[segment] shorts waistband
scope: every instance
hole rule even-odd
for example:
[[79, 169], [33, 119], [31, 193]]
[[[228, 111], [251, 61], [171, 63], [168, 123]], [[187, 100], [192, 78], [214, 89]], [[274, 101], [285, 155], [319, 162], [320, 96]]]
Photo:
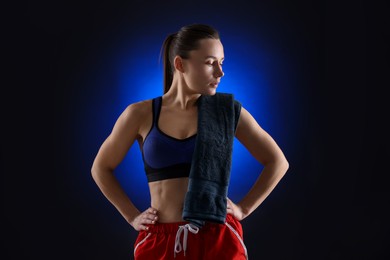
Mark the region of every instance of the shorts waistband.
[[[161, 223], [157, 222], [156, 224], [152, 224], [148, 225], [149, 229], [145, 231], [141, 231], [141, 232], [152, 233], [169, 233], [176, 234], [180, 226], [185, 225], [191, 223], [187, 221], [180, 221], [182, 222], [165, 223]], [[206, 224], [199, 230], [206, 230], [216, 228], [221, 225], [224, 226], [224, 224], [210, 222], [206, 222]], [[234, 219], [233, 215], [227, 214], [226, 218], [226, 222], [231, 223]]]

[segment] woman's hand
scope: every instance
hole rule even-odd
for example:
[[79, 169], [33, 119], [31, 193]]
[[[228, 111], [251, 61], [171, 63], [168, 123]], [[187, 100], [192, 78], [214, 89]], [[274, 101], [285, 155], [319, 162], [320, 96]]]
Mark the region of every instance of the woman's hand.
[[154, 224], [157, 222], [158, 218], [157, 214], [157, 210], [151, 207], [149, 208], [140, 214], [130, 223], [136, 231], [147, 230], [148, 230], [148, 226], [146, 225]]
[[241, 207], [233, 202], [228, 198], [227, 199], [227, 213], [231, 215], [235, 218], [240, 221], [243, 219], [244, 219], [245, 215], [242, 210]]

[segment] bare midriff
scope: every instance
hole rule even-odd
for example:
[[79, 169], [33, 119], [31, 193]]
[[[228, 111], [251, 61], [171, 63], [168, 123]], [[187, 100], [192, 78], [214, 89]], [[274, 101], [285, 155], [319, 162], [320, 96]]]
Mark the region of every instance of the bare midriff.
[[162, 223], [166, 223], [179, 222], [183, 221], [182, 216], [183, 207], [185, 195], [187, 191], [188, 185], [188, 180], [187, 176], [182, 178], [168, 179], [166, 180], [151, 182], [149, 184], [151, 199], [151, 206], [157, 210], [158, 222]]

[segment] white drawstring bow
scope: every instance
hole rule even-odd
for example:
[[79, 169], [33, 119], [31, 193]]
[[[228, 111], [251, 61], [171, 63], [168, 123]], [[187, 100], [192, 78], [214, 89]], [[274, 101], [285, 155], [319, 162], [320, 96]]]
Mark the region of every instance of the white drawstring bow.
[[[192, 224], [187, 224], [185, 225], [179, 226], [179, 228], [176, 235], [174, 250], [174, 257], [176, 257], [176, 253], [180, 253], [183, 249], [185, 255], [187, 247], [187, 243], [188, 231], [189, 231], [194, 234], [197, 234], [199, 230], [200, 229], [196, 226]], [[181, 245], [180, 240], [181, 233], [183, 233], [184, 231], [183, 238], [183, 246]]]

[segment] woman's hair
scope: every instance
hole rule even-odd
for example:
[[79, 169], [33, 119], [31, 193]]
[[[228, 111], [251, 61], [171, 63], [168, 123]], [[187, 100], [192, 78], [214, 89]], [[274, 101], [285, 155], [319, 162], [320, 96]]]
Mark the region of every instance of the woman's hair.
[[[202, 24], [189, 24], [191, 25], [183, 26], [177, 33], [173, 33], [167, 36], [162, 46], [163, 69], [164, 83], [164, 94], [167, 93], [171, 86], [173, 78], [174, 66], [173, 62], [176, 55], [177, 55], [184, 59], [189, 59], [189, 52], [193, 50], [197, 50], [199, 47], [199, 41], [203, 39], [220, 39], [218, 31], [214, 28], [208, 25]], [[161, 58], [161, 52], [160, 55]]]

